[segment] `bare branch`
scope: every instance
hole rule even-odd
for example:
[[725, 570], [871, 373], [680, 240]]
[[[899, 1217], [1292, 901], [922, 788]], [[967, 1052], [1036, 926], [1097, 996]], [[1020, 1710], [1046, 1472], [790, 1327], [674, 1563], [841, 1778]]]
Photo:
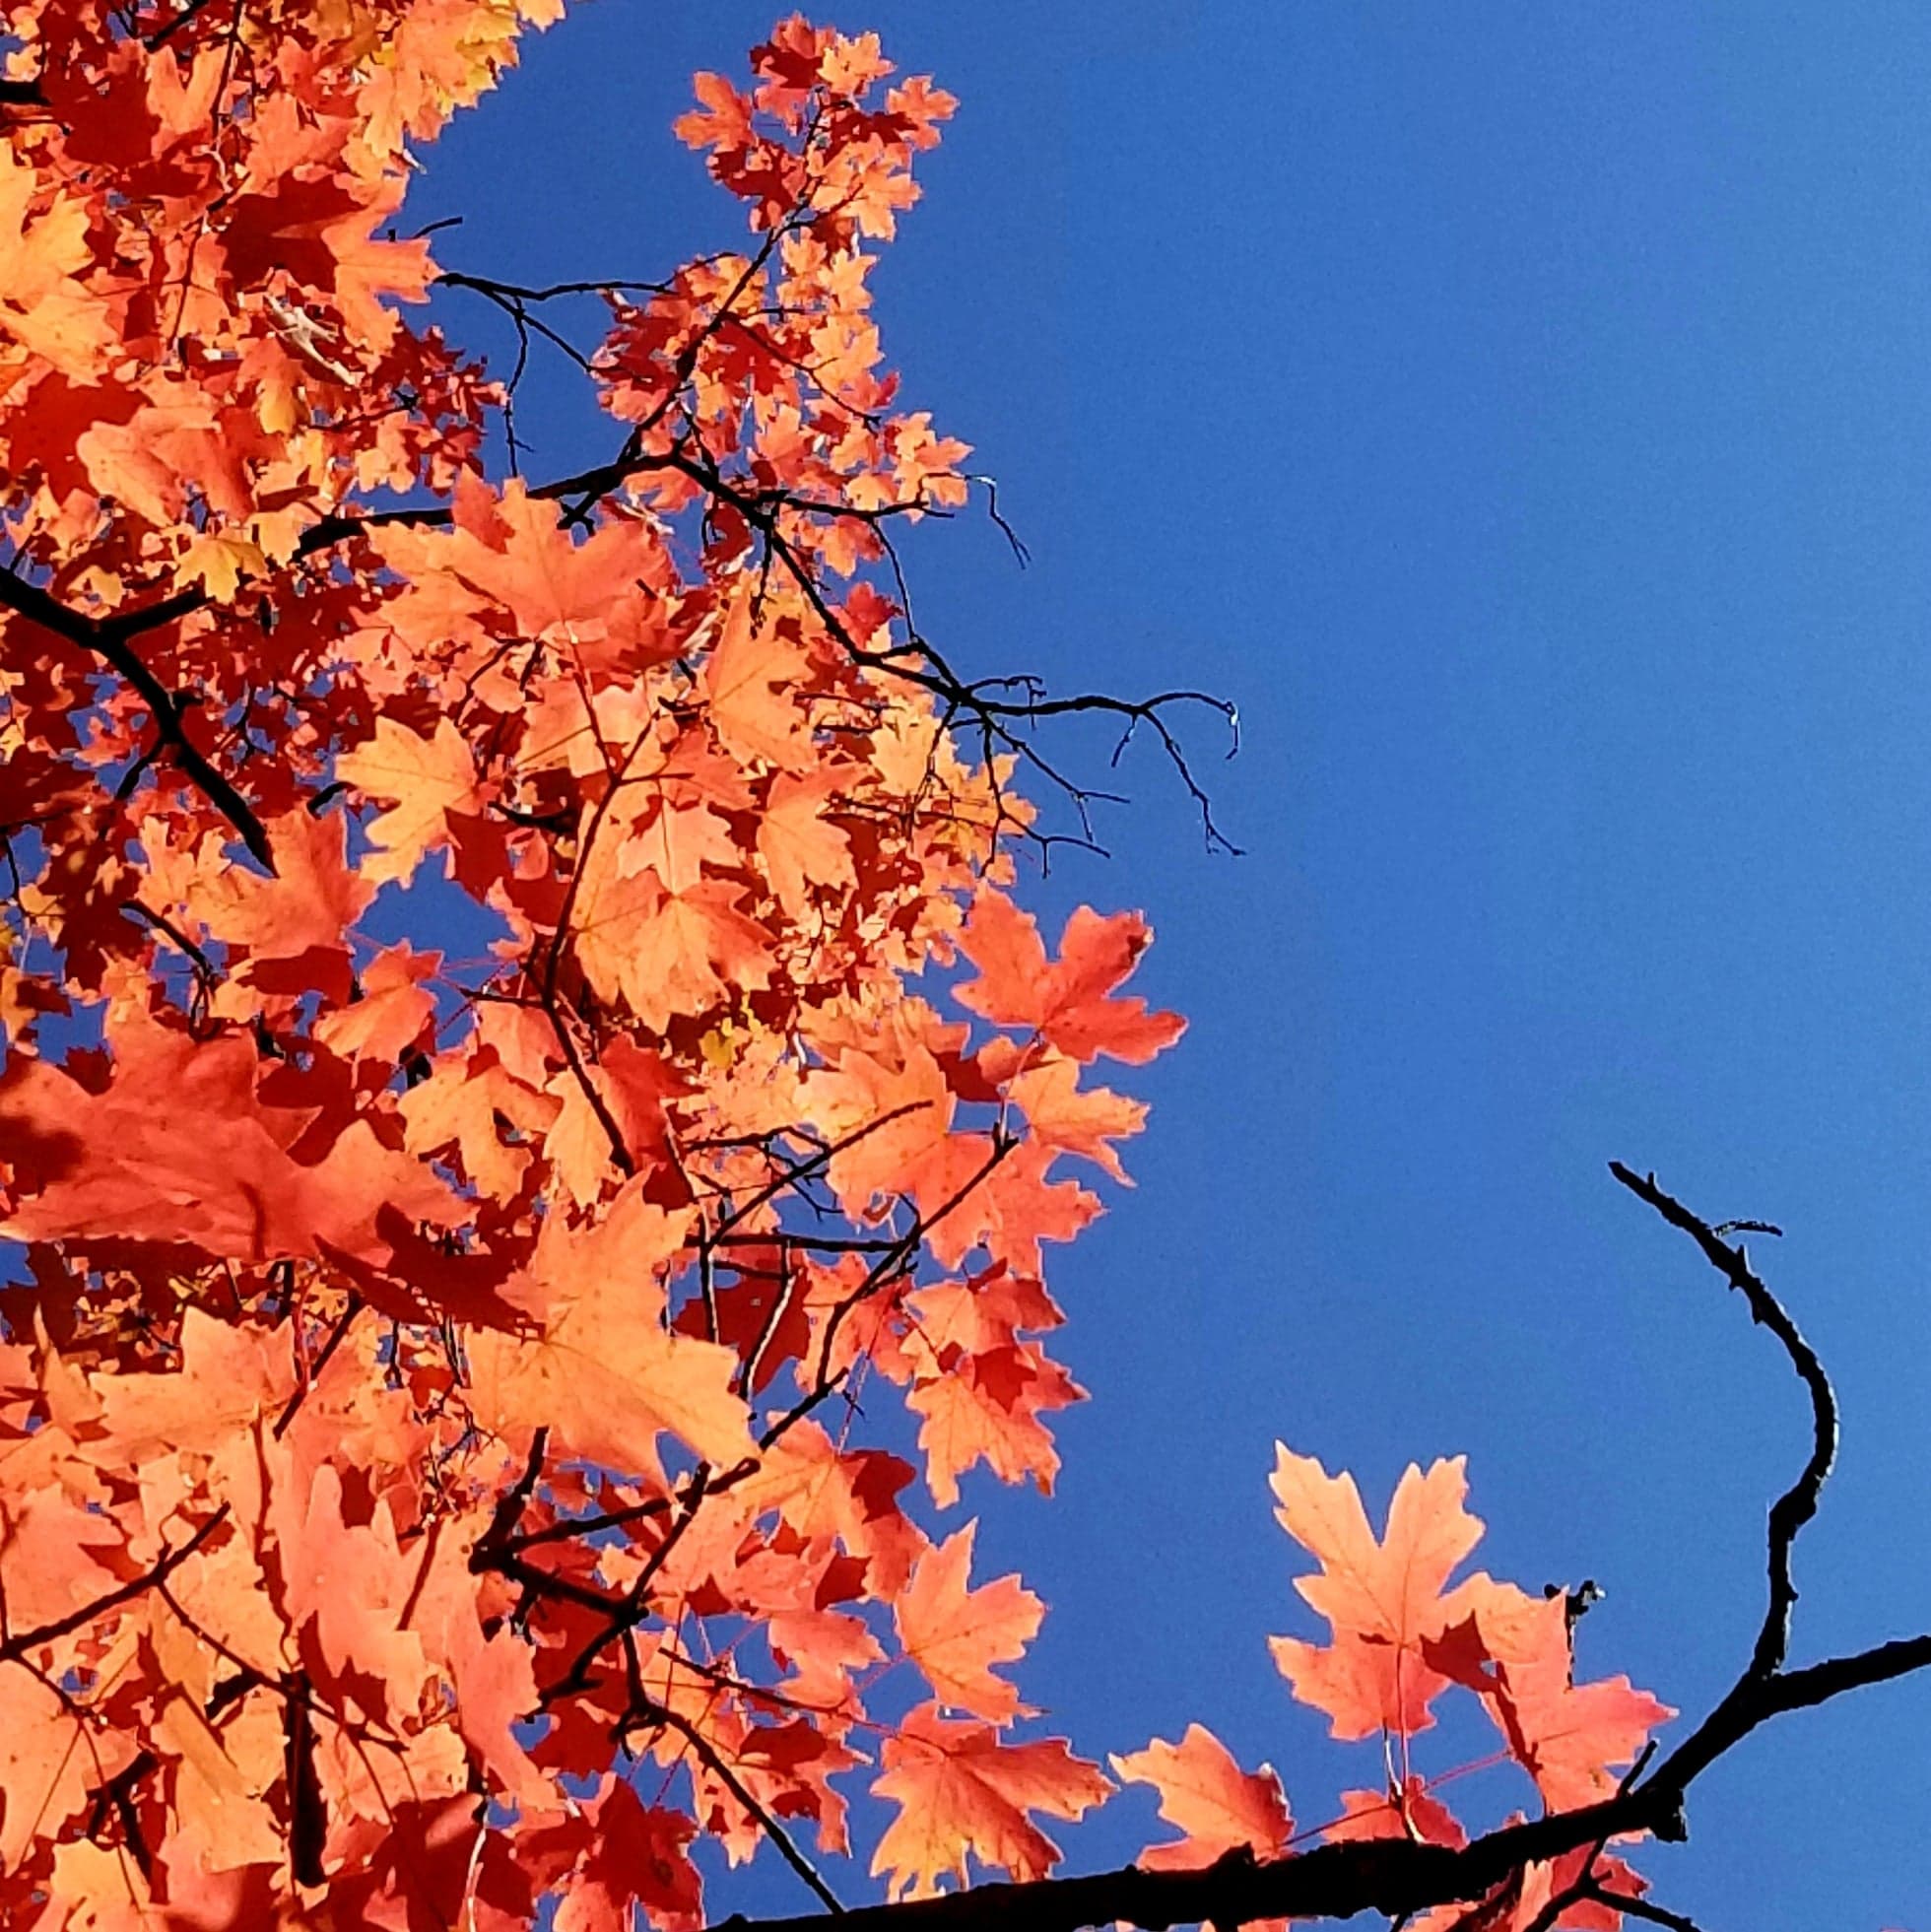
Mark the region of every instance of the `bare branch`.
[[1786, 1310], [1750, 1267], [1744, 1247], [1725, 1242], [1714, 1229], [1657, 1186], [1653, 1175], [1639, 1176], [1619, 1161], [1609, 1164], [1615, 1177], [1673, 1226], [1692, 1235], [1711, 1265], [1745, 1298], [1754, 1321], [1769, 1330], [1782, 1347], [1809, 1394], [1813, 1421], [1813, 1450], [1798, 1478], [1770, 1508], [1768, 1524], [1769, 1600], [1750, 1667], [1749, 1676], [1765, 1679], [1780, 1667], [1787, 1652], [1790, 1620], [1797, 1598], [1791, 1567], [1794, 1540], [1814, 1515], [1834, 1460], [1839, 1429], [1836, 1398], [1821, 1362]]
[[637, 1714], [645, 1722], [664, 1725], [681, 1735], [699, 1758], [760, 1825], [784, 1859], [826, 1906], [832, 1921], [841, 1923], [846, 1915], [840, 1901], [770, 1811], [754, 1796], [734, 1769], [709, 1740], [679, 1712], [646, 1699]]
[[1673, 1932], [1699, 1932], [1699, 1928], [1688, 1917], [1649, 1902], [1645, 1899], [1593, 1885], [1586, 1896], [1629, 1916], [1668, 1928]]

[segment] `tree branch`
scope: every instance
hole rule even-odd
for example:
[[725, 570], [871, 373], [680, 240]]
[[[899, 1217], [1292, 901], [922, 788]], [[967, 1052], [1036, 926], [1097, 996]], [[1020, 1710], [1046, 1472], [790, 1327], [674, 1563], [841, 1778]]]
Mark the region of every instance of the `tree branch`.
[[200, 1550], [229, 1518], [229, 1504], [225, 1502], [177, 1549], [164, 1549], [162, 1556], [147, 1571], [63, 1617], [23, 1632], [8, 1633], [0, 1643], [0, 1662], [23, 1660], [33, 1649], [84, 1628], [110, 1611], [152, 1589], [162, 1587], [170, 1574]]
[[[257, 816], [233, 785], [187, 737], [183, 707], [127, 641], [138, 627], [119, 620], [97, 620], [73, 610], [11, 569], [0, 570], [0, 604], [106, 663], [143, 700], [153, 718], [158, 744], [168, 749], [176, 766], [233, 827], [254, 858], [273, 874], [275, 866], [269, 841]], [[206, 600], [194, 592], [190, 610]]]
[[[1529, 1867], [1628, 1835], [1685, 1837], [1684, 1800], [1693, 1779], [1761, 1725], [1788, 1711], [1818, 1705], [1856, 1689], [1931, 1668], [1931, 1632], [1795, 1670], [1782, 1668], [1796, 1593], [1790, 1577], [1791, 1547], [1816, 1510], [1834, 1455], [1838, 1419], [1833, 1391], [1815, 1352], [1737, 1247], [1646, 1177], [1615, 1162], [1614, 1176], [1672, 1225], [1689, 1233], [1783, 1347], [1811, 1399], [1813, 1447], [1800, 1476], [1769, 1511], [1770, 1604], [1749, 1662], [1734, 1685], [1690, 1736], [1645, 1778], [1640, 1764], [1615, 1795], [1594, 1805], [1501, 1828], [1456, 1849], [1401, 1838], [1340, 1841], [1264, 1863], [1242, 1848], [1194, 1873], [1130, 1868], [1098, 1875], [986, 1885], [937, 1898], [859, 1907], [840, 1914], [758, 1921], [757, 1932], [1073, 1932], [1120, 1921], [1155, 1932], [1189, 1923], [1231, 1928], [1265, 1918], [1342, 1919], [1371, 1910], [1397, 1920], [1437, 1906], [1481, 1900]], [[1612, 1892], [1587, 1876], [1576, 1895], [1676, 1932], [1696, 1932], [1688, 1918]]]
[[1770, 1597], [1748, 1673], [1752, 1678], [1765, 1678], [1781, 1666], [1787, 1651], [1790, 1618], [1798, 1597], [1790, 1570], [1795, 1538], [1814, 1515], [1834, 1460], [1839, 1431], [1836, 1398], [1821, 1362], [1786, 1310], [1750, 1267], [1744, 1247], [1724, 1242], [1713, 1229], [1657, 1186], [1653, 1175], [1639, 1176], [1619, 1161], [1610, 1163], [1611, 1174], [1673, 1226], [1689, 1233], [1711, 1263], [1745, 1299], [1755, 1323], [1768, 1328], [1787, 1354], [1810, 1398], [1813, 1423], [1813, 1447], [1802, 1472], [1769, 1511], [1767, 1564]]

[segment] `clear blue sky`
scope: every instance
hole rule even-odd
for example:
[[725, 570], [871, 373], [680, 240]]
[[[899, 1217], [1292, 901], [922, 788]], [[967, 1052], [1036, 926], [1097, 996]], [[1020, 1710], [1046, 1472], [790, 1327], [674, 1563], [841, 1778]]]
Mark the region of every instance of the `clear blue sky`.
[[[1246, 744], [1231, 766], [1204, 725], [1197, 747], [1240, 861], [1206, 856], [1186, 802], [1150, 753], [1127, 762], [1135, 807], [1106, 821], [1113, 861], [1065, 861], [1033, 902], [1143, 906], [1160, 932], [1145, 988], [1193, 1018], [1181, 1049], [1130, 1084], [1157, 1103], [1130, 1193], [1057, 1270], [1071, 1363], [1096, 1399], [1066, 1421], [1059, 1500], [968, 1485], [988, 1570], [1018, 1566], [1053, 1608], [1025, 1684], [1089, 1757], [1207, 1721], [1247, 1761], [1271, 1759], [1309, 1823], [1376, 1768], [1285, 1696], [1263, 1638], [1298, 1624], [1264, 1487], [1274, 1436], [1357, 1471], [1377, 1509], [1406, 1460], [1467, 1451], [1491, 1567], [1527, 1585], [1593, 1575], [1609, 1593], [1581, 1631], [1586, 1673], [1624, 1671], [1694, 1715], [1729, 1682], [1760, 1616], [1762, 1508], [1802, 1459], [1805, 1414], [1783, 1363], [1688, 1248], [1606, 1177], [1610, 1156], [1647, 1168], [1709, 1217], [1764, 1216], [1788, 1230], [1755, 1251], [1834, 1370], [1847, 1418], [1842, 1469], [1801, 1555], [1801, 1659], [1931, 1623], [1931, 14], [1918, 4], [1259, 4], [1257, 0], [864, 0], [837, 16], [966, 103], [876, 287], [908, 400], [974, 443], [1036, 559], [1022, 575], [992, 529], [963, 521], [916, 544], [921, 622], [966, 665], [1130, 693], [1187, 681], [1238, 699]], [[503, 277], [645, 276], [737, 236], [737, 212], [667, 133], [696, 66], [735, 71], [773, 14], [733, 0], [613, 0], [579, 9], [432, 156], [411, 216], [466, 215], [440, 258]], [[1662, 1899], [1716, 1932], [1931, 1925], [1925, 1784], [1931, 1684], [1880, 1690], [1757, 1738], [1693, 1793], [1691, 1845], [1642, 1857]], [[521, 421], [538, 475], [604, 454], [609, 436], [533, 385]], [[1152, 1809], [1135, 1796], [1066, 1841], [1087, 1869], [1132, 1855]], [[441, 308], [468, 340], [497, 342], [469, 297]], [[712, 1904], [793, 1904], [781, 1875]]]

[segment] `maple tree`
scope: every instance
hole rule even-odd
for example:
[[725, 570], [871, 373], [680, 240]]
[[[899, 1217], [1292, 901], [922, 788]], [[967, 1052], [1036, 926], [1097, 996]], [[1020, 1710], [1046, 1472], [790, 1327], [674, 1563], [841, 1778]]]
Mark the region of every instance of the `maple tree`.
[[[1570, 1599], [1460, 1573], [1480, 1535], [1458, 1460], [1410, 1470], [1377, 1536], [1351, 1480], [1283, 1448], [1272, 1479], [1281, 1525], [1318, 1564], [1299, 1589], [1328, 1632], [1273, 1639], [1286, 1685], [1377, 1763], [1328, 1808], [1240, 1765], [1203, 1725], [1099, 1765], [1038, 1734], [1013, 1678], [1043, 1612], [1018, 1578], [977, 1575], [972, 1526], [932, 1529], [969, 1470], [1053, 1487], [1052, 1416], [1082, 1393], [1053, 1358], [1041, 1244], [1074, 1238], [1099, 1210], [1073, 1162], [1112, 1175], [1145, 1111], [1094, 1071], [1151, 1060], [1182, 1026], [1121, 990], [1151, 936], [1139, 916], [1077, 911], [1051, 948], [1014, 897], [1021, 849], [1050, 839], [1014, 784], [1026, 772], [1083, 803], [1031, 734], [1050, 717], [1095, 711], [1156, 736], [1206, 813], [1167, 717], [1200, 694], [1051, 698], [1030, 680], [965, 677], [910, 621], [891, 531], [991, 492], [924, 415], [898, 410], [866, 285], [953, 101], [927, 79], [897, 81], [876, 40], [787, 20], [753, 54], [749, 85], [705, 74], [680, 132], [748, 214], [751, 240], [653, 283], [525, 288], [437, 268], [428, 238], [395, 235], [410, 154], [493, 84], [561, 0], [11, 0], [0, 100], [0, 450], [12, 560], [0, 574], [6, 954], [0, 961], [0, 1230], [21, 1264], [0, 1304], [0, 1912], [23, 1926], [521, 1926], [701, 1925], [699, 1838], [739, 1862], [766, 1845], [835, 1913], [812, 1850], [847, 1851], [849, 1793], [881, 1801], [879, 1925], [1016, 1914], [1037, 1928], [1393, 1912], [1430, 1931], [1683, 1922], [1645, 1899], [1633, 1841], [1677, 1833], [1694, 1777], [1766, 1718], [1931, 1663], [1931, 1636], [1790, 1669], [1791, 1549], [1830, 1472], [1836, 1405], [1820, 1364], [1736, 1245], [1633, 1172], [1619, 1178], [1698, 1244], [1783, 1347], [1813, 1400], [1813, 1452], [1769, 1522], [1770, 1601], [1754, 1657], [1719, 1706], [1664, 1750], [1665, 1705], [1621, 1678], [1575, 1682]], [[531, 346], [570, 357], [616, 426], [610, 461], [557, 480], [490, 479], [483, 454], [514, 392], [404, 310], [439, 280], [497, 304]], [[1484, 1711], [1537, 1813], [1471, 1838], [1411, 1746], [1454, 1694]], [[1124, 1872], [1066, 1880], [1041, 1821], [1080, 1819], [1124, 1781], [1152, 1785], [1176, 1836]], [[487, 958], [453, 962], [430, 945], [454, 899], [496, 924]], [[607, 330], [589, 351], [545, 318], [556, 298], [601, 294]]]

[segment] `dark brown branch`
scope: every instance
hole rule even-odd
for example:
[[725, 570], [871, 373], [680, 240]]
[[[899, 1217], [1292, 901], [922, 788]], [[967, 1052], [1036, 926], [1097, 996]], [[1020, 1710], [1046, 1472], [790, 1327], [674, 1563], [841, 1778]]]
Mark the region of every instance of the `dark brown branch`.
[[1674, 1912], [1640, 1899], [1599, 1886], [1591, 1886], [1585, 1896], [1631, 1917], [1668, 1928], [1673, 1932], [1699, 1932], [1699, 1928], [1688, 1916]]
[[[131, 647], [132, 630], [118, 619], [97, 620], [61, 604], [51, 594], [10, 570], [0, 570], [0, 604], [106, 663], [139, 696], [150, 711], [159, 744], [169, 751], [175, 765], [232, 826], [255, 859], [273, 873], [275, 869], [270, 842], [256, 815], [233, 785], [189, 739], [185, 729], [183, 706]], [[206, 599], [196, 592], [192, 609]]]
[[1787, 1652], [1790, 1619], [1798, 1596], [1792, 1577], [1792, 1551], [1797, 1536], [1814, 1515], [1834, 1460], [1838, 1434], [1838, 1414], [1834, 1393], [1821, 1362], [1786, 1310], [1750, 1267], [1743, 1246], [1726, 1243], [1713, 1229], [1657, 1186], [1653, 1175], [1639, 1176], [1619, 1161], [1609, 1164], [1614, 1176], [1672, 1225], [1691, 1235], [1712, 1266], [1744, 1297], [1754, 1322], [1767, 1328], [1782, 1347], [1809, 1394], [1813, 1424], [1813, 1448], [1802, 1472], [1769, 1511], [1767, 1561], [1769, 1599], [1748, 1674], [1761, 1679], [1779, 1669]]
[[144, 1881], [153, 1882], [154, 1855], [141, 1827], [135, 1794], [141, 1782], [160, 1767], [161, 1761], [153, 1752], [144, 1748], [121, 1769], [97, 1790], [83, 1830], [84, 1836], [98, 1844], [103, 1839], [109, 1815], [119, 1825], [122, 1846], [133, 1860]]
[[162, 26], [145, 36], [142, 43], [149, 52], [159, 51], [174, 35], [187, 27], [211, 4], [211, 0], [187, 0], [181, 10]]
[[751, 1792], [713, 1744], [679, 1712], [646, 1699], [636, 1715], [644, 1722], [668, 1726], [682, 1736], [701, 1762], [713, 1772], [751, 1816], [755, 1818], [784, 1859], [827, 1907], [827, 1920], [840, 1924], [848, 1916], [834, 1894], [771, 1813]]
[[[832, 1143], [828, 1144], [799, 1162], [787, 1164], [783, 1170], [723, 1218], [704, 1241], [704, 1245], [713, 1248], [749, 1218], [787, 1188], [809, 1178], [825, 1168], [832, 1160], [902, 1116], [932, 1105], [927, 1099], [905, 1102], [880, 1115]], [[779, 1237], [772, 1233], [760, 1238], [773, 1240]]]
[[163, 1584], [171, 1573], [198, 1552], [227, 1520], [230, 1506], [224, 1502], [178, 1550], [165, 1550], [160, 1558], [147, 1571], [63, 1617], [23, 1632], [8, 1633], [0, 1643], [0, 1662], [23, 1660], [34, 1648], [84, 1628], [114, 1609]]
[[278, 1440], [287, 1432], [302, 1403], [341, 1345], [364, 1305], [360, 1296], [351, 1292], [343, 1310], [313, 1362], [307, 1366], [298, 1388], [288, 1401], [270, 1432]]
[[1893, 1640], [1854, 1654], [1780, 1673], [1774, 1684], [1777, 1711], [1813, 1707], [1850, 1692], [1931, 1668], [1931, 1632]]
[[[910, 644], [877, 652], [859, 643], [831, 605], [812, 570], [778, 524], [783, 501], [766, 493], [748, 493], [725, 478], [715, 465], [674, 445], [662, 458], [662, 465], [685, 475], [737, 512], [760, 535], [770, 557], [780, 563], [826, 631], [854, 663], [917, 686], [946, 700], [948, 718], [962, 714], [986, 740], [1014, 754], [1082, 807], [1101, 795], [1074, 783], [1044, 759], [1019, 729], [1060, 716], [1095, 713], [1122, 719], [1123, 733], [1113, 757], [1116, 763], [1140, 725], [1152, 729], [1199, 811], [1208, 847], [1239, 854], [1215, 824], [1208, 795], [1193, 774], [1183, 750], [1162, 713], [1175, 705], [1201, 705], [1220, 712], [1232, 734], [1229, 757], [1238, 752], [1239, 714], [1232, 701], [1195, 690], [1173, 690], [1143, 700], [1125, 700], [1099, 693], [1049, 700], [1032, 678], [964, 679], [929, 640], [915, 634]], [[811, 503], [808, 512], [876, 523], [875, 514], [825, 503]], [[1020, 698], [992, 696], [1001, 690], [1023, 692]]]

